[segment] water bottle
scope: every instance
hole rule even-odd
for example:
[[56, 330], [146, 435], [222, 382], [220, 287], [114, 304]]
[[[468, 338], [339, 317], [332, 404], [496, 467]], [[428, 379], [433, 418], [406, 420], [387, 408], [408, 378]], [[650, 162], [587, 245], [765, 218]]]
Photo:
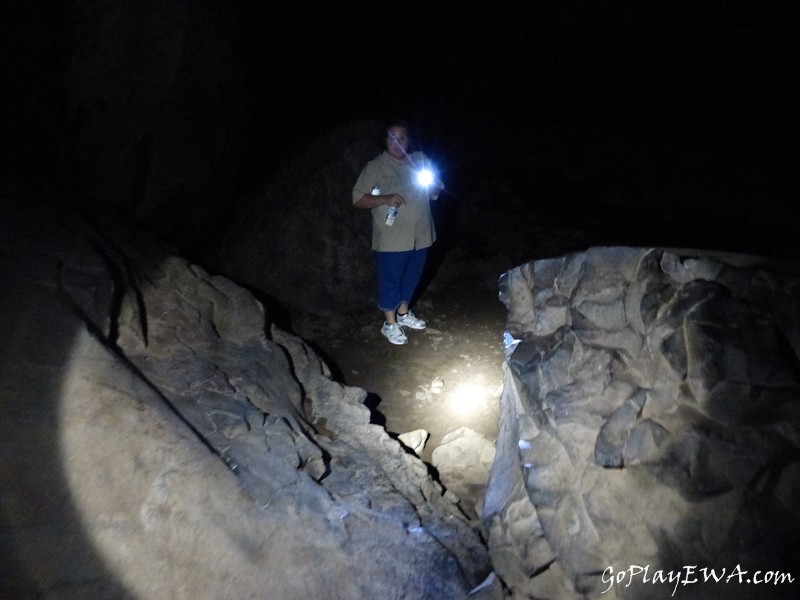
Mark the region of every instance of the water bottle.
[[396, 206], [392, 205], [389, 209], [386, 216], [385, 223], [388, 226], [392, 226], [395, 220], [398, 210]]

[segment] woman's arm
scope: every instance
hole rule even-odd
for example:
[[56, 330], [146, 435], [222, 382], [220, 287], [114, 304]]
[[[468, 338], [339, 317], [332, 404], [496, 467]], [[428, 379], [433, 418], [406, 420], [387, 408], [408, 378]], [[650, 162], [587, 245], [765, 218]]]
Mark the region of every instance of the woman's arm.
[[353, 203], [353, 206], [362, 209], [371, 209], [383, 205], [389, 205], [398, 206], [405, 203], [403, 197], [398, 194], [386, 194], [382, 195], [364, 194], [358, 200]]

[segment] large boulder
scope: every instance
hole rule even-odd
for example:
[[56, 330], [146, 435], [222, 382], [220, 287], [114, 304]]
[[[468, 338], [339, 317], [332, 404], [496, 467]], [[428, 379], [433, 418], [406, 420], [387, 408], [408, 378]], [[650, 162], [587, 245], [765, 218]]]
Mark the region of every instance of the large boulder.
[[[518, 598], [668, 598], [676, 587], [682, 598], [737, 598], [796, 597], [798, 582], [774, 584], [778, 573], [800, 576], [800, 555], [795, 548], [800, 530], [800, 278], [776, 265], [763, 265], [753, 258], [637, 248], [594, 248], [584, 252], [524, 264], [501, 277], [501, 298], [508, 308], [508, 353], [496, 458], [489, 481], [483, 513], [495, 569]], [[726, 583], [702, 583], [714, 568]]]
[[169, 253], [149, 236], [114, 222], [92, 221], [46, 203], [4, 181], [0, 212], [1, 254], [0, 333], [4, 346], [0, 368], [0, 478], [2, 488], [0, 595], [9, 598], [355, 598], [462, 598], [489, 574], [488, 554], [480, 536], [419, 460], [371, 422], [363, 390], [334, 383], [326, 366], [303, 341], [273, 326], [262, 304], [244, 288]]
[[219, 242], [208, 253], [208, 262], [221, 272], [272, 297], [282, 306], [319, 315], [329, 315], [342, 310], [360, 310], [375, 306], [371, 249], [371, 219], [368, 211], [353, 208], [351, 195], [357, 176], [364, 165], [381, 151], [381, 124], [370, 121], [342, 125], [321, 136], [279, 167], [269, 182], [249, 200], [232, 210]]

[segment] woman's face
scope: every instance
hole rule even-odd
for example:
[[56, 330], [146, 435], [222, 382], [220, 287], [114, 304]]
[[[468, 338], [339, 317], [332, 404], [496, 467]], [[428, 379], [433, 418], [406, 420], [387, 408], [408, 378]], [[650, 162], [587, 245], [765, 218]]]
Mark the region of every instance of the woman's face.
[[387, 133], [386, 140], [386, 148], [391, 157], [399, 161], [405, 161], [409, 145], [409, 140], [408, 133], [405, 127], [400, 126], [390, 127]]

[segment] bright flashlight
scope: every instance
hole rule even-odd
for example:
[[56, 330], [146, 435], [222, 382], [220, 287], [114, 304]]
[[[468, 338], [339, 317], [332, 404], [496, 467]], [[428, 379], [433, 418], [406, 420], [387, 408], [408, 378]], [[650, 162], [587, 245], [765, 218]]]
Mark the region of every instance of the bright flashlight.
[[422, 187], [426, 188], [430, 186], [434, 182], [435, 178], [434, 174], [432, 170], [428, 168], [421, 168], [417, 173], [417, 183]]

